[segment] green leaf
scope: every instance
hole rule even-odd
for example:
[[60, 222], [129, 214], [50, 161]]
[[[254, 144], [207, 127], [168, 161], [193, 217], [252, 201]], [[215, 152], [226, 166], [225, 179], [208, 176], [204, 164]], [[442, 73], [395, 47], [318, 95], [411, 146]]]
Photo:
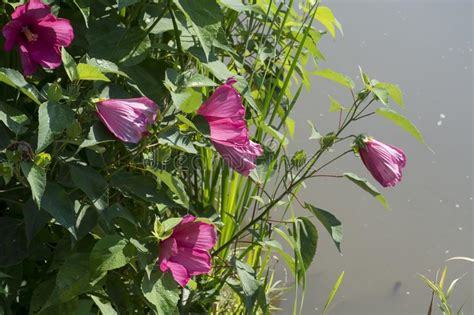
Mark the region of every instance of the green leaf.
[[321, 134], [317, 131], [316, 130], [314, 124], [309, 120], [307, 121], [311, 128], [311, 134], [309, 138], [307, 139], [312, 140], [318, 140], [322, 138]]
[[178, 286], [168, 273], [164, 274], [154, 270], [149, 276], [145, 273], [142, 281], [141, 288], [143, 294], [147, 301], [151, 303], [156, 314], [161, 315], [167, 315], [176, 313], [179, 299], [179, 290]]
[[61, 133], [71, 125], [74, 121], [74, 112], [70, 108], [65, 105], [60, 104], [52, 102], [48, 102], [41, 105], [40, 104], [38, 117], [39, 121], [38, 132], [38, 139], [37, 152], [43, 151], [47, 146], [53, 142], [55, 136]]
[[103, 74], [100, 69], [92, 65], [88, 64], [81, 63], [77, 65], [77, 70], [78, 76], [77, 80], [103, 81], [110, 82], [110, 79]]
[[140, 2], [140, 0], [117, 0], [118, 8], [120, 10], [126, 7]]
[[389, 206], [386, 200], [382, 194], [377, 190], [377, 188], [370, 183], [365, 179], [358, 176], [352, 173], [344, 173], [343, 175], [351, 181], [370, 194], [378, 200], [385, 208], [389, 208]]
[[0, 217], [0, 254], [0, 267], [5, 267], [15, 265], [19, 263], [28, 256], [29, 252], [28, 250], [26, 237], [23, 225], [21, 220], [16, 219], [8, 217]]
[[47, 89], [46, 91], [48, 100], [54, 102], [58, 102], [62, 99], [63, 95], [63, 92], [61, 87], [57, 82], [53, 82], [55, 83], [50, 84]]
[[195, 74], [187, 80], [186, 81], [186, 87], [190, 88], [205, 87], [213, 87], [218, 85], [213, 81], [207, 77], [200, 74]]
[[412, 122], [402, 115], [390, 109], [384, 107], [376, 109], [376, 113], [381, 116], [389, 120], [406, 131], [410, 134], [421, 143], [426, 143], [422, 134]]
[[68, 53], [64, 47], [63, 47], [61, 51], [62, 60], [64, 68], [70, 80], [70, 81], [74, 81], [78, 79], [79, 75], [78, 76], [77, 66], [75, 62], [73, 57]]
[[202, 94], [198, 92], [191, 88], [187, 88], [184, 92], [178, 94], [171, 92], [173, 103], [176, 108], [186, 113], [192, 113], [196, 111], [200, 107], [202, 103]]
[[316, 18], [320, 23], [324, 25], [333, 38], [335, 38], [335, 28], [337, 27], [342, 34], [342, 28], [340, 24], [336, 18], [334, 16], [331, 10], [327, 7], [323, 6], [318, 6], [316, 14]]
[[161, 223], [163, 228], [163, 231], [166, 232], [171, 230], [179, 224], [181, 223], [182, 219], [183, 218], [170, 218]]
[[128, 264], [136, 254], [136, 248], [125, 239], [117, 235], [110, 235], [104, 237], [95, 244], [90, 255], [90, 265], [94, 275], [96, 276], [108, 271], [120, 268]]
[[90, 129], [86, 138], [80, 145], [78, 150], [82, 149], [83, 148], [93, 147], [103, 143], [114, 141], [115, 141], [115, 137], [114, 139], [111, 134], [102, 123], [98, 122], [97, 121]]
[[284, 146], [287, 146], [289, 143], [289, 141], [287, 137], [272, 127], [268, 125], [265, 121], [261, 120], [259, 124], [259, 128], [263, 129], [261, 130], [263, 131], [275, 139]]
[[245, 4], [240, 0], [218, 0], [220, 4], [235, 11], [240, 13], [243, 12], [253, 12], [259, 14], [265, 14], [265, 12], [257, 5]]
[[77, 165], [69, 165], [72, 180], [74, 183], [74, 185], [83, 191], [93, 203], [95, 207], [99, 210], [104, 210], [108, 205], [108, 186], [107, 182], [101, 174], [92, 168], [87, 166]]
[[386, 83], [377, 83], [374, 88], [377, 89], [382, 89], [386, 91], [388, 95], [392, 98], [394, 102], [398, 104], [400, 107], [405, 108], [404, 100], [403, 98], [403, 94], [399, 86], [394, 84]]
[[111, 23], [106, 26], [97, 22], [91, 23], [90, 30], [86, 36], [89, 43], [89, 55], [94, 58], [110, 60], [110, 61], [127, 66], [137, 65], [146, 59], [151, 47], [150, 39], [147, 33], [138, 27], [124, 28], [126, 27], [117, 27], [116, 24]]
[[220, 24], [223, 17], [220, 7], [215, 0], [202, 0], [198, 1], [192, 0], [173, 0], [179, 9], [191, 20], [192, 26], [207, 57], [208, 56], [215, 41], [217, 41], [218, 35], [221, 29]]
[[99, 212], [100, 213], [109, 229], [113, 227], [113, 220], [118, 217], [123, 218], [127, 220], [133, 224], [136, 225], [136, 223], [135, 219], [131, 213], [125, 208], [120, 205], [121, 204], [116, 203], [105, 209]]
[[329, 112], [338, 112], [344, 108], [338, 101], [331, 96], [329, 96], [330, 100], [330, 105]]
[[346, 272], [342, 271], [331, 291], [331, 292], [327, 300], [323, 311], [323, 315], [327, 313], [326, 312], [329, 308], [332, 301], [337, 292], [339, 287], [342, 282], [345, 273]]
[[22, 172], [26, 178], [30, 186], [33, 200], [34, 200], [38, 207], [40, 207], [42, 198], [46, 187], [46, 174], [45, 170], [41, 167], [37, 165], [32, 162], [22, 162], [21, 165]]
[[313, 223], [309, 219], [305, 217], [300, 217], [297, 219], [298, 225], [298, 246], [300, 251], [304, 269], [305, 271], [309, 269], [317, 250], [318, 234], [317, 230]]
[[192, 139], [181, 134], [178, 128], [171, 128], [160, 134], [159, 141], [162, 144], [166, 144], [173, 148], [180, 150], [187, 153], [194, 154], [198, 153], [196, 149], [193, 144]]
[[347, 76], [329, 69], [323, 69], [325, 70], [321, 70], [313, 72], [313, 74], [336, 82], [350, 89], [354, 88], [354, 82]]
[[256, 274], [254, 270], [249, 266], [245, 263], [239, 260], [235, 259], [235, 263], [237, 274], [240, 280], [240, 283], [243, 291], [244, 301], [247, 310], [247, 314], [251, 314], [258, 292], [261, 287], [261, 282], [256, 279]]
[[0, 101], [0, 121], [4, 123], [6, 127], [8, 127], [11, 131], [17, 135], [25, 133], [28, 129], [27, 127], [31, 120], [26, 115], [16, 108], [8, 105]]
[[118, 66], [114, 63], [108, 60], [92, 58], [91, 58], [87, 60], [87, 64], [91, 65], [97, 68], [103, 73], [110, 73], [114, 74], [128, 78], [129, 76], [124, 72], [120, 70]]
[[90, 10], [91, 0], [73, 0], [74, 3], [77, 7], [81, 13], [81, 14], [83, 17], [85, 24], [87, 28], [89, 27], [89, 23], [88, 22], [90, 14]]
[[59, 269], [56, 278], [55, 286], [49, 298], [45, 303], [44, 308], [67, 302], [85, 292], [89, 289], [90, 272], [89, 267], [89, 253], [73, 253], [65, 259], [64, 263]]
[[36, 205], [32, 199], [29, 199], [23, 206], [23, 214], [25, 225], [27, 241], [29, 245], [38, 232], [48, 223], [51, 217], [48, 213], [42, 210]]
[[316, 207], [310, 204], [305, 203], [305, 208], [309, 210], [323, 225], [329, 233], [339, 252], [341, 252], [340, 246], [343, 238], [343, 229], [342, 224], [334, 215], [327, 211]]
[[17, 89], [27, 96], [37, 104], [41, 104], [40, 99], [40, 94], [37, 89], [33, 85], [29, 84], [19, 72], [15, 70], [6, 68], [0, 68], [0, 81], [8, 85]]
[[55, 220], [61, 225], [67, 229], [75, 238], [77, 237], [76, 232], [75, 226], [76, 218], [75, 213], [74, 206], [72, 202], [69, 198], [67, 194], [62, 187], [55, 183], [48, 182], [42, 199], [41, 200], [41, 208], [50, 213]]
[[184, 185], [180, 179], [176, 176], [174, 176], [167, 172], [163, 170], [149, 170], [175, 194], [180, 200], [182, 205], [187, 208], [189, 205], [189, 198]]
[[145, 201], [154, 203], [163, 204], [171, 206], [177, 206], [162, 190], [158, 190], [157, 183], [155, 179], [147, 175], [143, 175], [139, 174], [124, 172], [119, 172], [112, 177], [110, 182], [111, 186], [117, 189], [127, 196], [133, 195], [140, 198]]
[[229, 78], [235, 76], [235, 74], [230, 71], [224, 63], [218, 60], [216, 61], [208, 62], [203, 64], [205, 68], [209, 70], [216, 78], [222, 81], [226, 81]]
[[105, 315], [116, 315], [118, 314], [116, 310], [113, 307], [111, 303], [103, 299], [93, 295], [90, 295], [91, 298], [99, 309], [102, 314]]

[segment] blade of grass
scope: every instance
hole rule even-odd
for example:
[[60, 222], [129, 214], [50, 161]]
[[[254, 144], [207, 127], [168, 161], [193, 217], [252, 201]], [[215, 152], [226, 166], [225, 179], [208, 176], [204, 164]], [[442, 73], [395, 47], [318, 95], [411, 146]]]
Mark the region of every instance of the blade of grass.
[[346, 271], [342, 271], [335, 284], [327, 300], [323, 311], [323, 315], [326, 314], [327, 310], [328, 310], [333, 299], [336, 294], [341, 283], [343, 279], [345, 272]]

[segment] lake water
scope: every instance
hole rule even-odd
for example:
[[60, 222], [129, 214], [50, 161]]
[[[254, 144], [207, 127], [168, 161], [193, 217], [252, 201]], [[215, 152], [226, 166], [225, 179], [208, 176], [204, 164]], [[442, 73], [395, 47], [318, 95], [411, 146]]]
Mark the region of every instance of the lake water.
[[[372, 78], [399, 84], [403, 90], [407, 109], [404, 114], [414, 121], [435, 153], [431, 152], [403, 131], [380, 118], [366, 120], [353, 127], [354, 132], [367, 132], [382, 141], [403, 148], [409, 158], [402, 183], [394, 188], [381, 190], [391, 205], [391, 211], [386, 211], [374, 200], [352, 184], [340, 179], [320, 179], [309, 182], [300, 198], [335, 213], [344, 226], [343, 256], [339, 255], [324, 229], [319, 225], [320, 239], [317, 255], [308, 277], [308, 285], [303, 314], [320, 314], [331, 288], [341, 271], [345, 270], [345, 277], [329, 314], [358, 315], [427, 314], [431, 293], [418, 277], [417, 272], [434, 279], [437, 270], [445, 265], [445, 260], [456, 255], [474, 257], [473, 240], [473, 91], [473, 1], [428, 1], [402, 0], [394, 1], [332, 0], [327, 2], [343, 26], [344, 34], [335, 40], [326, 37], [320, 47], [328, 60], [320, 65], [348, 74], [356, 81], [359, 64]], [[336, 124], [339, 116], [329, 112], [328, 94], [345, 103], [351, 99], [345, 90], [336, 84], [313, 77], [313, 90], [302, 97], [293, 115], [297, 122], [296, 135], [291, 148], [305, 148], [308, 152], [315, 143], [308, 141], [309, 129], [306, 120], [311, 119], [323, 133]], [[448, 281], [468, 272], [460, 282], [452, 298], [453, 305], [459, 306], [466, 301], [463, 314], [473, 314], [473, 264], [459, 261], [448, 262]], [[363, 177], [371, 178], [360, 161], [349, 155], [333, 172], [351, 171]], [[292, 297], [288, 295], [282, 314], [290, 314], [292, 310]]]

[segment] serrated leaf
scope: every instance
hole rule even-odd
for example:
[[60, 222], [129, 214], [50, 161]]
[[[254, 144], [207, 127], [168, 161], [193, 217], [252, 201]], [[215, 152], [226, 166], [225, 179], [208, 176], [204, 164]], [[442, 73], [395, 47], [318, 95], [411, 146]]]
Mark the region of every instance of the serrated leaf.
[[17, 135], [25, 133], [29, 129], [26, 127], [30, 124], [30, 119], [26, 115], [16, 108], [8, 105], [0, 101], [0, 121], [4, 123], [7, 128]]
[[103, 74], [100, 69], [92, 65], [88, 64], [81, 63], [77, 65], [77, 72], [78, 76], [77, 80], [101, 81], [110, 82], [110, 79]]
[[189, 205], [189, 198], [184, 185], [180, 179], [176, 176], [174, 176], [167, 172], [163, 170], [150, 170], [157, 178], [169, 188], [171, 192], [175, 194], [180, 200], [182, 205], [187, 208]]
[[220, 25], [222, 18], [222, 13], [220, 7], [215, 0], [202, 0], [198, 1], [192, 0], [172, 0], [184, 14], [189, 18], [192, 23], [192, 26], [205, 53], [206, 57], [208, 56], [215, 41], [217, 41], [219, 31], [221, 27]]
[[400, 107], [405, 108], [405, 106], [403, 98], [403, 94], [399, 86], [394, 84], [386, 83], [380, 82], [382, 83], [377, 83], [374, 88], [383, 89], [387, 92], [388, 96], [390, 96], [396, 104], [398, 104]]
[[32, 162], [21, 162], [21, 169], [23, 174], [26, 178], [30, 186], [33, 200], [34, 200], [38, 207], [40, 207], [42, 198], [46, 187], [46, 174], [45, 170], [41, 167], [37, 165]]
[[92, 168], [87, 166], [77, 165], [69, 165], [70, 170], [71, 174], [71, 178], [75, 185], [77, 187], [83, 191], [93, 203], [95, 207], [99, 210], [104, 210], [108, 205], [108, 186], [107, 182], [101, 174]]
[[62, 187], [55, 183], [49, 182], [48, 181], [45, 191], [41, 200], [41, 208], [48, 212], [57, 222], [65, 228], [76, 238], [77, 236], [75, 226], [76, 218], [75, 213], [74, 206], [72, 202], [69, 198], [67, 194]]
[[297, 219], [298, 225], [298, 239], [299, 243], [298, 245], [301, 255], [303, 266], [305, 271], [309, 269], [317, 250], [318, 234], [317, 230], [313, 223], [309, 219], [305, 217], [300, 217]]
[[347, 76], [329, 69], [323, 69], [325, 70], [320, 70], [313, 72], [314, 75], [331, 80], [340, 84], [350, 89], [354, 88], [354, 82]]
[[37, 104], [41, 104], [40, 98], [40, 94], [36, 87], [30, 84], [26, 81], [21, 73], [15, 70], [7, 68], [0, 68], [0, 81], [8, 85], [17, 89], [27, 96]]
[[343, 175], [351, 181], [370, 194], [378, 200], [385, 208], [389, 208], [389, 206], [385, 198], [377, 189], [377, 188], [370, 183], [365, 179], [358, 176], [352, 173], [344, 173]]
[[74, 112], [70, 108], [65, 105], [52, 102], [48, 102], [43, 104], [39, 107], [38, 120], [39, 118], [37, 152], [43, 151], [47, 146], [53, 142], [55, 136], [61, 133], [71, 125], [74, 121]]
[[344, 108], [338, 101], [331, 96], [329, 96], [330, 101], [330, 105], [329, 112], [338, 112]]
[[189, 88], [181, 93], [175, 93], [171, 92], [173, 103], [176, 108], [186, 113], [192, 113], [196, 111], [200, 107], [202, 103], [202, 94], [198, 92], [191, 88]]
[[149, 278], [147, 274], [145, 274], [142, 281], [141, 289], [144, 296], [153, 306], [155, 312], [159, 315], [164, 315], [173, 314], [176, 312], [179, 299], [179, 289], [177, 285], [168, 273], [164, 274], [157, 271], [152, 271]]
[[341, 252], [340, 246], [343, 238], [343, 229], [342, 224], [334, 215], [327, 211], [316, 207], [310, 204], [305, 203], [305, 208], [309, 210], [323, 225], [329, 233], [339, 252]]
[[61, 50], [62, 62], [65, 70], [71, 82], [72, 81], [79, 79], [78, 78], [77, 66], [75, 62], [73, 57], [68, 53], [64, 47]]
[[241, 261], [236, 259], [235, 263], [237, 274], [240, 280], [240, 283], [243, 291], [244, 301], [247, 308], [247, 314], [251, 314], [251, 310], [252, 310], [259, 291], [261, 287], [261, 282], [256, 279], [256, 274], [254, 270], [249, 266], [245, 263]]
[[415, 139], [424, 144], [425, 142], [424, 138], [422, 134], [414, 124], [408, 119], [402, 115], [390, 109], [381, 107], [381, 108], [376, 109], [376, 113], [381, 116], [391, 121], [395, 124], [403, 129], [413, 136]]
[[335, 32], [335, 27], [336, 29], [337, 27], [342, 34], [342, 29], [341, 25], [337, 19], [334, 16], [331, 10], [327, 7], [323, 6], [319, 6], [317, 9], [316, 14], [316, 18], [320, 23], [324, 25], [333, 38], [335, 38], [336, 33]]
[[110, 235], [104, 237], [95, 244], [90, 255], [90, 262], [91, 270], [93, 270], [93, 275], [99, 275], [110, 270], [118, 269], [128, 264], [136, 253], [136, 248], [125, 239], [118, 235]]
[[89, 253], [74, 253], [65, 259], [63, 264], [59, 269], [56, 278], [55, 286], [49, 298], [45, 303], [44, 308], [67, 302], [88, 290], [89, 286], [90, 273], [89, 268]]
[[186, 81], [186, 87], [190, 88], [203, 87], [213, 87], [218, 85], [213, 81], [207, 77], [200, 74], [195, 74]]

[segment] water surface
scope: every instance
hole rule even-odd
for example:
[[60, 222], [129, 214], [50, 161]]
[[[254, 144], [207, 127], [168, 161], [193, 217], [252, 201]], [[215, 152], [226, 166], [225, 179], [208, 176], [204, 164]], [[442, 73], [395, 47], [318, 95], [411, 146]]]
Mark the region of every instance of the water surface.
[[[320, 314], [327, 296], [341, 271], [345, 271], [346, 275], [330, 314], [358, 315], [426, 314], [431, 293], [418, 278], [417, 272], [434, 279], [437, 269], [444, 267], [446, 259], [455, 256], [474, 256], [473, 241], [473, 128], [473, 27], [472, 23], [473, 7], [472, 1], [391, 1], [333, 0], [327, 2], [343, 25], [345, 35], [334, 40], [326, 38], [321, 46], [328, 60], [320, 65], [345, 73], [356, 79], [359, 64], [373, 79], [400, 84], [403, 90], [407, 109], [404, 114], [413, 120], [423, 133], [434, 154], [403, 131], [379, 118], [357, 124], [352, 130], [368, 133], [383, 141], [403, 148], [409, 158], [402, 183], [393, 189], [381, 189], [391, 205], [391, 211], [384, 210], [377, 202], [350, 183], [343, 180], [327, 179], [312, 181], [302, 193], [302, 199], [335, 213], [344, 224], [343, 256], [339, 255], [321, 225], [318, 253], [309, 275], [306, 300], [303, 314]], [[327, 96], [331, 95], [341, 102], [348, 102], [351, 98], [342, 87], [314, 77], [312, 91], [302, 97], [293, 115], [297, 122], [296, 136], [291, 147], [309, 150], [315, 143], [307, 140], [309, 133], [306, 120], [311, 119], [324, 133], [337, 123], [337, 115], [328, 113], [329, 103]], [[465, 302], [464, 314], [473, 314], [473, 265], [466, 262], [448, 262], [448, 280], [469, 272], [460, 282], [453, 296], [453, 304], [458, 306]], [[351, 171], [369, 179], [369, 174], [355, 157], [350, 156], [333, 168], [332, 173]], [[292, 313], [291, 296], [284, 304], [285, 314]]]

